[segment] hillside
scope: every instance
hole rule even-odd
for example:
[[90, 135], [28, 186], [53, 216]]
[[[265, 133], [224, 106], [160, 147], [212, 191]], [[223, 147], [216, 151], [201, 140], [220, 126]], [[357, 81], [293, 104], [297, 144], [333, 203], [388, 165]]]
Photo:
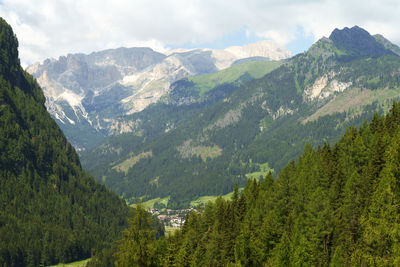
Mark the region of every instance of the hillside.
[[[162, 135], [149, 136], [139, 132], [113, 138], [89, 152], [82, 155], [83, 163], [96, 178], [128, 199], [134, 200], [140, 197], [145, 199], [170, 197], [170, 206], [186, 206], [192, 200], [203, 195], [217, 195], [231, 192], [235, 183], [242, 187], [248, 178], [261, 171], [261, 166], [267, 165], [277, 173], [290, 161], [300, 154], [307, 142], [314, 146], [337, 142], [348, 125], [361, 125], [363, 121], [371, 119], [375, 112], [384, 113], [389, 109], [392, 101], [400, 96], [399, 77], [400, 57], [393, 51], [396, 46], [388, 44], [386, 39], [373, 37], [366, 31], [358, 27], [334, 30], [330, 37], [319, 40], [309, 50], [286, 61], [278, 68], [255, 80], [243, 79], [238, 88], [228, 84], [221, 84], [211, 90], [203, 90], [210, 95], [219, 95], [219, 99], [202, 109], [192, 109], [194, 103], [191, 91], [202, 92], [201, 88], [213, 87], [213, 83], [205, 83], [199, 90], [188, 80], [178, 81], [172, 89], [170, 100], [156, 118], [165, 117], [160, 121], [150, 116], [141, 118], [139, 113], [136, 121], [155, 121], [159, 125], [175, 125], [173, 120], [167, 120], [179, 114], [186, 114], [194, 110], [191, 117], [176, 127], [169, 127]], [[201, 78], [190, 78], [194, 81], [201, 81]], [[358, 42], [363, 44], [358, 51]], [[119, 166], [125, 166], [124, 172]], [[143, 153], [149, 156], [142, 157]]]
[[[399, 185], [400, 153], [400, 104], [396, 102], [387, 116], [375, 115], [369, 124], [365, 123], [359, 129], [349, 127], [338, 143], [332, 146], [326, 144], [315, 149], [307, 145], [299, 158], [286, 165], [275, 180], [269, 173], [261, 183], [251, 179], [240, 194], [236, 188], [231, 200], [225, 200], [221, 197], [198, 212], [192, 212], [181, 229], [165, 239], [156, 240], [150, 236], [135, 247], [127, 247], [129, 234], [139, 230], [150, 233], [150, 227], [136, 225], [132, 223], [115, 256], [117, 262], [123, 262], [133, 265], [145, 259], [158, 266], [396, 266], [400, 258], [398, 243], [400, 220], [400, 189]], [[148, 252], [139, 254], [140, 249]], [[139, 215], [131, 221], [138, 221]]]
[[0, 266], [33, 266], [48, 265], [88, 258], [119, 237], [121, 230], [125, 227], [128, 208], [119, 197], [98, 183], [82, 169], [78, 156], [55, 122], [46, 111], [45, 98], [41, 89], [32, 76], [27, 73], [21, 68], [18, 56], [18, 42], [10, 26], [0, 17], [0, 172]]

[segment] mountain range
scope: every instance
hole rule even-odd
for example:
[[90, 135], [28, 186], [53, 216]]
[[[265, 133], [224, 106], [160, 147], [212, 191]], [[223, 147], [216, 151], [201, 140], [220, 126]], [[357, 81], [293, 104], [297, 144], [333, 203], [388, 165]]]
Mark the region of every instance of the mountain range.
[[[134, 132], [109, 137], [98, 146], [81, 154], [83, 165], [100, 181], [130, 200], [158, 198], [164, 201], [168, 198], [170, 207], [189, 205], [190, 201], [204, 195], [217, 195], [231, 192], [235, 183], [242, 187], [250, 177], [261, 178], [274, 169], [276, 174], [290, 161], [300, 154], [307, 143], [316, 146], [337, 141], [348, 126], [356, 126], [371, 118], [375, 112], [385, 113], [393, 101], [399, 97], [399, 76], [400, 58], [398, 54], [398, 47], [379, 35], [372, 36], [362, 28], [356, 26], [351, 28], [337, 29], [327, 38], [320, 39], [306, 52], [283, 61], [255, 62], [246, 62], [213, 74], [185, 78], [172, 84], [168, 95], [161, 101], [124, 118], [134, 125]], [[218, 83], [225, 76], [225, 82]]]
[[373, 36], [357, 25], [351, 28], [335, 29], [328, 38], [321, 38], [305, 52], [288, 59], [288, 52], [268, 41], [241, 47], [233, 47], [222, 50], [197, 49], [193, 50], [177, 50], [162, 54], [147, 48], [123, 48], [93, 53], [89, 55], [75, 54], [31, 66], [28, 69], [43, 87], [48, 109], [70, 140], [80, 152], [82, 163], [95, 178], [134, 203], [138, 198], [168, 200], [171, 207], [189, 205], [190, 201], [204, 195], [217, 195], [231, 192], [235, 183], [242, 187], [249, 177], [261, 178], [269, 171], [279, 172], [281, 168], [300, 154], [307, 143], [316, 146], [337, 141], [349, 125], [358, 125], [372, 117], [375, 112], [385, 113], [393, 100], [399, 97], [398, 82], [399, 54], [400, 48], [380, 35]]
[[121, 48], [95, 52], [88, 55], [80, 54], [71, 54], [61, 57], [57, 60], [49, 59], [28, 67], [27, 71], [35, 77], [43, 89], [46, 99], [46, 105], [49, 112], [58, 123], [71, 142], [78, 150], [90, 148], [101, 141], [106, 136], [134, 131], [132, 123], [120, 117], [141, 111], [151, 104], [158, 102], [170, 92], [170, 84], [185, 77], [213, 73], [236, 64], [256, 60], [279, 60], [290, 56], [290, 52], [271, 41], [261, 41], [250, 45], [229, 47], [224, 50], [200, 49], [176, 49], [163, 54], [148, 48]]

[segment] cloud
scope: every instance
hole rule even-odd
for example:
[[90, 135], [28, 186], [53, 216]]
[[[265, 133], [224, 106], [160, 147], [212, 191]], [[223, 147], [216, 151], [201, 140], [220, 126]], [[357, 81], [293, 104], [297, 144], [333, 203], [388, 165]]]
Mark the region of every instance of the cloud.
[[400, 15], [400, 5], [394, 0], [369, 1], [347, 0], [326, 1], [312, 0], [233, 0], [229, 1], [213, 0], [115, 0], [111, 1], [99, 0], [42, 0], [38, 1], [24, 0], [0, 0], [0, 15], [11, 24], [19, 39], [21, 60], [25, 65], [48, 58], [78, 52], [88, 53], [114, 47], [149, 46], [158, 51], [163, 51], [169, 46], [180, 46], [212, 43], [245, 27], [248, 36], [253, 35], [263, 38], [272, 39], [284, 45], [294, 41], [298, 38], [298, 29], [301, 28], [305, 35], [318, 39], [323, 36], [328, 36], [333, 29], [348, 26], [359, 25], [374, 34], [380, 33], [396, 43], [400, 43]]

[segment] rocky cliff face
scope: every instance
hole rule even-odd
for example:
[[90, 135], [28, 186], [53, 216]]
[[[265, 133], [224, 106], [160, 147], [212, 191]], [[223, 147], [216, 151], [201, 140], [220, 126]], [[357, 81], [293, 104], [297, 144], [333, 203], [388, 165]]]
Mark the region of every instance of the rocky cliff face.
[[[37, 63], [28, 67], [27, 71], [35, 77], [43, 89], [46, 99], [46, 105], [49, 111], [59, 124], [73, 144], [78, 148], [89, 147], [93, 141], [108, 135], [129, 131], [130, 127], [124, 127], [120, 132], [115, 125], [130, 125], [120, 121], [116, 122], [118, 117], [140, 111], [169, 93], [171, 83], [189, 76], [213, 73], [217, 71], [231, 66], [235, 61], [251, 57], [257, 57], [266, 60], [277, 60], [289, 57], [291, 53], [271, 41], [263, 41], [241, 47], [231, 47], [224, 50], [198, 49], [185, 50], [179, 49], [163, 54], [156, 52], [149, 48], [125, 48], [111, 49], [92, 53], [88, 55], [80, 54], [70, 54], [56, 59], [48, 59], [41, 63]], [[88, 135], [89, 131], [93, 136], [84, 142], [77, 137], [80, 135]]]

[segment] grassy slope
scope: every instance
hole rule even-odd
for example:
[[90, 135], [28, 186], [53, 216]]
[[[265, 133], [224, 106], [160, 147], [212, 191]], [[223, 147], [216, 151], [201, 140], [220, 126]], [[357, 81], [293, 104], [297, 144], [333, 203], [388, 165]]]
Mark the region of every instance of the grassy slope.
[[86, 266], [86, 265], [90, 260], [91, 259], [87, 259], [85, 260], [79, 261], [68, 263], [60, 263], [56, 265], [48, 266], [51, 267], [57, 267], [55, 266], [62, 267], [60, 266], [65, 267], [82, 267]]
[[[357, 113], [361, 112], [363, 106], [369, 105], [376, 101], [382, 105], [386, 111], [389, 109], [391, 101], [400, 98], [400, 92], [399, 88], [387, 88], [380, 90], [371, 90], [367, 89], [361, 90], [358, 88], [354, 88], [337, 96], [330, 101], [319, 109], [313, 114], [304, 120], [303, 123], [310, 121], [314, 121], [323, 116], [332, 114], [338, 112], [348, 112], [357, 114]], [[385, 105], [387, 101], [389, 105]]]
[[[190, 202], [190, 206], [193, 207], [195, 207], [199, 205], [204, 205], [208, 203], [208, 202], [212, 202], [216, 200], [219, 197], [217, 196], [202, 196]], [[225, 199], [231, 199], [233, 194], [233, 192], [227, 194], [226, 195], [222, 195], [222, 198]], [[240, 188], [239, 191], [243, 190], [243, 188]]]
[[[166, 207], [168, 203], [170, 197], [166, 197], [164, 198], [156, 197], [158, 198], [151, 199], [142, 203], [142, 206], [146, 209], [150, 209], [154, 207], [154, 205], [156, 202], [164, 204]], [[132, 204], [129, 206], [134, 207], [136, 206], [136, 204]]]
[[273, 173], [274, 171], [274, 169], [270, 168], [268, 162], [267, 162], [263, 164], [259, 164], [260, 171], [250, 173], [246, 174], [246, 177], [249, 179], [255, 179], [259, 180], [260, 177], [265, 177], [269, 172]]
[[[216, 200], [218, 196], [202, 196], [198, 198], [192, 201], [191, 201], [190, 205], [191, 207], [195, 207], [199, 205], [204, 205], [211, 201], [211, 202]], [[156, 197], [158, 198], [151, 199], [142, 203], [143, 207], [146, 209], [151, 209], [153, 208], [155, 203], [158, 202], [158, 203], [162, 203], [167, 206], [170, 197], [162, 198]], [[230, 199], [232, 197], [233, 193], [233, 192], [227, 194], [222, 196], [222, 198], [226, 199]], [[131, 204], [130, 207], [134, 207], [137, 205], [135, 204]]]
[[247, 73], [254, 78], [260, 78], [266, 74], [279, 67], [282, 63], [282, 61], [256, 61], [252, 62], [249, 62], [238, 65], [233, 66], [224, 70], [211, 74], [204, 75], [191, 77], [188, 80], [195, 83], [195, 89], [198, 90], [201, 96], [217, 86], [225, 83], [229, 83], [233, 82], [237, 80], [243, 75]]
[[129, 169], [133, 167], [137, 162], [144, 158], [151, 157], [153, 152], [149, 151], [148, 152], [144, 152], [139, 154], [140, 155], [132, 156], [130, 157], [121, 163], [112, 167], [112, 169], [115, 169], [120, 172], [124, 172], [126, 174], [128, 173]]

